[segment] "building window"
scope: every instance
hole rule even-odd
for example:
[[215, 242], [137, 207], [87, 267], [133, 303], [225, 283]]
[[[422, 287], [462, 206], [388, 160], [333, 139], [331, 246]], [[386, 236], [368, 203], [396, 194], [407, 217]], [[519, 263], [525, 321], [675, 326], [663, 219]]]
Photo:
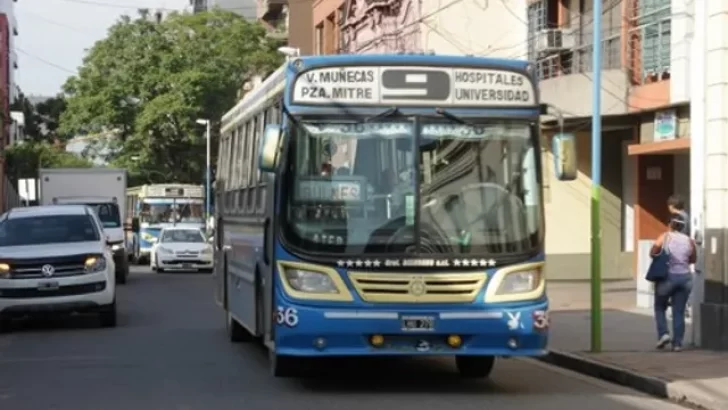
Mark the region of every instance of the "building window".
[[319, 24], [315, 29], [315, 49], [314, 51], [316, 55], [320, 55], [323, 54], [324, 34], [323, 24]]
[[547, 0], [540, 0], [529, 5], [527, 10], [528, 20], [528, 36], [529, 40], [528, 53], [528, 59], [534, 61], [538, 59], [536, 47], [536, 38], [539, 32], [547, 28]]
[[326, 19], [324, 24], [326, 36], [325, 35], [324, 52], [326, 54], [337, 54], [339, 45], [338, 40], [339, 27], [336, 23], [336, 13], [331, 13]]
[[344, 39], [343, 31], [342, 29], [345, 23], [345, 4], [341, 4], [343, 5], [337, 9], [336, 24], [335, 29], [338, 34], [338, 41], [336, 45], [339, 53], [346, 52], [347, 48]]
[[560, 71], [561, 59], [560, 53], [553, 53], [545, 54], [540, 52], [537, 48], [539, 37], [542, 31], [548, 29], [558, 27], [558, 2], [550, 0], [538, 0], [528, 6], [527, 12], [528, 26], [527, 24], [528, 36], [528, 60], [536, 62], [537, 69], [540, 78], [550, 78], [557, 75]]
[[670, 65], [671, 33], [671, 0], [640, 0], [635, 2], [633, 10], [629, 40], [633, 72], [633, 81], [637, 83], [652, 82], [660, 79], [669, 72]]
[[[588, 73], [593, 70], [592, 64], [593, 54], [592, 6], [590, 0], [571, 1], [568, 6], [574, 8], [563, 13], [571, 18], [567, 21], [559, 21], [558, 15], [560, 4], [555, 0], [540, 0], [528, 6], [528, 31], [529, 39], [528, 56], [530, 61], [536, 61], [537, 68], [540, 80], [568, 74]], [[602, 69], [619, 69], [622, 65], [621, 57], [622, 49], [621, 36], [622, 18], [620, 1], [602, 0], [604, 3], [602, 24], [603, 34], [602, 46], [603, 52]], [[564, 39], [561, 48], [556, 48], [547, 52], [539, 51], [537, 47], [540, 31], [559, 28], [548, 35], [556, 38], [560, 36]], [[569, 38], [568, 46], [565, 44]]]

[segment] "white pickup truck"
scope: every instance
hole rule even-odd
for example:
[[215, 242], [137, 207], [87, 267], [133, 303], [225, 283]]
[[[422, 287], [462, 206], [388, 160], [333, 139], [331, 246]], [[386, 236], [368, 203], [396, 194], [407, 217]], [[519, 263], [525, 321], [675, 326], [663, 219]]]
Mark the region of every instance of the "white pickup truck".
[[125, 235], [125, 226], [127, 175], [125, 169], [95, 168], [64, 168], [62, 169], [41, 169], [39, 174], [40, 184], [40, 205], [84, 204], [89, 206], [96, 211], [103, 225], [108, 241], [112, 248], [116, 270], [116, 283], [125, 284], [129, 273], [129, 265], [126, 250], [124, 245]]

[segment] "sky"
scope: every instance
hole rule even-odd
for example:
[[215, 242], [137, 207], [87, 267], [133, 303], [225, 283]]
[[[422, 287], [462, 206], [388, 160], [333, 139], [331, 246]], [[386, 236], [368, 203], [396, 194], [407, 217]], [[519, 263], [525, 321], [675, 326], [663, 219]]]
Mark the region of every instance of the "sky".
[[20, 0], [14, 3], [19, 35], [15, 39], [15, 48], [19, 61], [15, 76], [15, 80], [25, 95], [35, 95], [52, 96], [61, 91], [61, 87], [69, 76], [73, 75], [81, 64], [86, 50], [92, 47], [95, 42], [104, 38], [108, 28], [112, 25], [124, 14], [136, 15], [136, 10], [140, 8], [182, 9], [189, 6], [190, 0]]

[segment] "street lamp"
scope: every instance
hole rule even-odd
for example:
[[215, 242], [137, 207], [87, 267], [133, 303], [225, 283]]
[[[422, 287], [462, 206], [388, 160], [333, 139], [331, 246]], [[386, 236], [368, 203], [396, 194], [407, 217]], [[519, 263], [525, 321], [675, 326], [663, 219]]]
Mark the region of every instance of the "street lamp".
[[211, 179], [211, 169], [210, 165], [211, 159], [211, 145], [210, 124], [210, 120], [206, 119], [197, 119], [195, 123], [206, 126], [206, 210], [206, 219], [210, 219], [210, 211]]

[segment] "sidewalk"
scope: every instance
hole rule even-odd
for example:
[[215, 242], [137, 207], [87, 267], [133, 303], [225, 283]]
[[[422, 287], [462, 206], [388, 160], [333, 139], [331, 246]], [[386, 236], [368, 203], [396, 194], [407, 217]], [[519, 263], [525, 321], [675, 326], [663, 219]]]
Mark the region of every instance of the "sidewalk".
[[[694, 349], [688, 349], [682, 352], [658, 351], [654, 348], [656, 340], [654, 323], [651, 311], [635, 308], [635, 285], [632, 281], [610, 282], [603, 285], [602, 353], [590, 354], [590, 291], [588, 283], [556, 282], [549, 283], [551, 306], [551, 354], [542, 360], [552, 364], [637, 389], [646, 393], [710, 410], [728, 410], [728, 352], [711, 352]], [[687, 325], [685, 345], [690, 344], [692, 328]]]

